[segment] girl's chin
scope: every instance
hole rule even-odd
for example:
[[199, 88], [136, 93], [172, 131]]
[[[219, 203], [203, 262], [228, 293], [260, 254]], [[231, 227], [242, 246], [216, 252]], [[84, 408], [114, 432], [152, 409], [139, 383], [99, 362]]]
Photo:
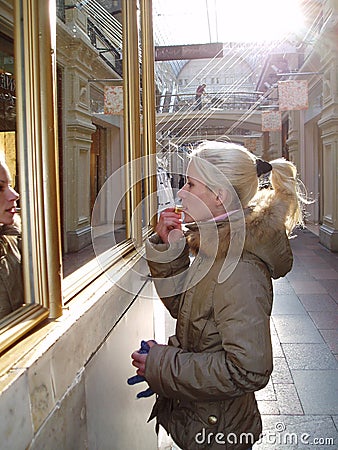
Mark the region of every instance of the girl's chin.
[[190, 223], [195, 221], [190, 215], [184, 212], [184, 223]]
[[14, 223], [14, 215], [11, 217], [7, 217], [7, 216], [2, 218], [1, 220], [0, 218], [0, 224], [5, 225], [13, 225]]

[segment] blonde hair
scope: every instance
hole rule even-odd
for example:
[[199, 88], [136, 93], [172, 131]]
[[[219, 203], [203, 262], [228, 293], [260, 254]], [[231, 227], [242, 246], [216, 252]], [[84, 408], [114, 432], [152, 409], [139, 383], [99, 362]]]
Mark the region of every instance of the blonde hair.
[[[215, 191], [219, 188], [224, 188], [227, 181], [231, 184], [237, 194], [243, 208], [245, 208], [263, 196], [258, 196], [259, 184], [256, 165], [257, 158], [243, 146], [228, 142], [204, 141], [191, 153], [191, 160], [207, 186], [211, 189]], [[296, 225], [303, 225], [303, 212], [302, 203], [311, 203], [306, 199], [306, 195], [302, 193], [301, 184], [297, 178], [297, 170], [294, 164], [282, 158], [270, 161], [272, 167], [271, 176], [271, 183], [273, 191], [275, 197], [283, 198], [287, 202], [288, 206], [285, 221], [285, 226], [289, 235]]]
[[289, 208], [284, 222], [289, 235], [296, 225], [303, 226], [304, 224], [304, 205], [312, 203], [312, 201], [308, 200], [306, 190], [302, 182], [297, 177], [297, 168], [293, 163], [283, 158], [281, 158], [270, 161], [272, 167], [271, 176], [271, 183], [275, 196], [287, 199]]

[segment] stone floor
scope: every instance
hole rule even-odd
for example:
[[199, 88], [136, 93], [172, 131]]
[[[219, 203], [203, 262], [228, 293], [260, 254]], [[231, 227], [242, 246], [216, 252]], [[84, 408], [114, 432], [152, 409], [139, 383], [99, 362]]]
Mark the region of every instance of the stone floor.
[[[337, 369], [338, 349], [337, 331], [338, 327], [338, 254], [331, 252], [322, 246], [314, 233], [306, 229], [294, 233], [298, 236], [291, 241], [294, 254], [294, 263], [292, 271], [284, 278], [274, 281], [275, 296], [271, 324], [274, 358], [274, 370], [270, 381], [267, 386], [256, 394], [263, 421], [263, 436], [261, 442], [254, 445], [253, 450], [299, 450], [314, 449], [329, 450], [338, 449], [338, 398], [337, 389], [338, 373]], [[160, 437], [159, 449], [177, 449], [162, 433]]]
[[292, 271], [284, 278], [274, 282], [275, 296], [272, 314], [272, 335], [274, 355], [274, 370], [270, 381], [266, 388], [255, 393], [262, 416], [264, 431], [262, 442], [254, 446], [254, 450], [326, 449], [338, 449], [338, 395], [337, 391], [338, 379], [337, 365], [338, 353], [338, 254], [331, 252], [319, 244], [318, 236], [308, 230], [297, 231], [297, 237], [291, 241], [294, 254], [294, 265]]

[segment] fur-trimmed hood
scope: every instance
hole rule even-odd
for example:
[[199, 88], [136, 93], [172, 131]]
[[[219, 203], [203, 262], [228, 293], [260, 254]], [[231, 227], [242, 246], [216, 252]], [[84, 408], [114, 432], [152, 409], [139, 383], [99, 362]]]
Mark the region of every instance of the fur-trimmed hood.
[[19, 256], [21, 249], [21, 220], [20, 216], [16, 215], [15, 218], [14, 223], [10, 225], [0, 225], [0, 257], [6, 256], [9, 251], [17, 254], [19, 259], [21, 259], [21, 256]]
[[262, 190], [255, 204], [242, 211], [238, 211], [232, 214], [225, 220], [194, 223], [187, 224], [186, 238], [191, 251], [195, 256], [199, 253], [208, 257], [223, 258], [228, 254], [230, 244], [240, 251], [247, 251], [255, 255], [266, 263], [273, 278], [284, 276], [292, 267], [292, 254], [285, 226], [286, 219], [289, 208], [288, 200], [275, 195], [274, 191]]
[[15, 213], [13, 224], [9, 225], [0, 225], [0, 237], [3, 236], [17, 236], [21, 235], [21, 219], [19, 215]]

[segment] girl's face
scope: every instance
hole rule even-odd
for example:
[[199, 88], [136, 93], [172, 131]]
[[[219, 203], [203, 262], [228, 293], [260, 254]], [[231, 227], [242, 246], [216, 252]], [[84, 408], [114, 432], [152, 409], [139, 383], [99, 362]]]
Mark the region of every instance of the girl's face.
[[16, 212], [16, 202], [19, 198], [19, 194], [12, 188], [11, 184], [10, 175], [8, 169], [0, 164], [0, 223], [4, 225], [9, 225], [13, 224], [14, 220], [14, 216]]
[[187, 182], [178, 193], [178, 196], [182, 201], [185, 222], [201, 221], [205, 221], [217, 216], [224, 210], [216, 194], [211, 190], [202, 182], [201, 177], [194, 166], [193, 162], [190, 162], [187, 171]]

